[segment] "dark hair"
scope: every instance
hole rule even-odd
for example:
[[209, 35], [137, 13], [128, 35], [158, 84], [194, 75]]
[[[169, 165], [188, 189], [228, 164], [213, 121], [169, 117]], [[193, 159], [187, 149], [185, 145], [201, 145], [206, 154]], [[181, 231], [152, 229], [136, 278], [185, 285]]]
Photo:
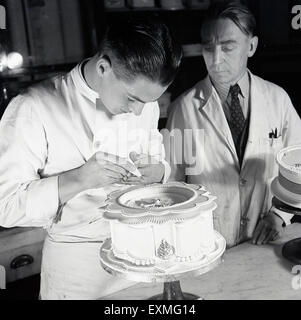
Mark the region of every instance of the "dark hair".
[[223, 1], [221, 2], [217, 2], [212, 4], [206, 11], [202, 26], [202, 32], [204, 29], [205, 24], [211, 21], [221, 19], [229, 19], [245, 34], [253, 37], [256, 33], [256, 20], [253, 14], [248, 7], [238, 1]]
[[132, 20], [124, 25], [113, 25], [108, 28], [100, 45], [99, 52], [100, 55], [109, 57], [112, 64], [113, 70], [117, 77], [126, 80], [132, 80], [136, 77], [141, 75], [153, 81], [158, 82], [162, 85], [169, 85], [174, 79], [181, 63], [182, 55], [182, 51], [181, 47], [175, 40], [167, 26], [163, 23], [151, 20], [143, 21]]

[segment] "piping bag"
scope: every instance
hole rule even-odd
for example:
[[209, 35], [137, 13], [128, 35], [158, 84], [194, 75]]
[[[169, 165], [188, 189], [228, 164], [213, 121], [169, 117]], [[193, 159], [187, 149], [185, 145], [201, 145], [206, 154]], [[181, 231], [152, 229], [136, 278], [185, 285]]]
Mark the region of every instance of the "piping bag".
[[[140, 172], [135, 165], [132, 160], [128, 159], [127, 160], [127, 167], [126, 169], [132, 174], [137, 177], [142, 177], [141, 173]], [[128, 169], [129, 167], [130, 169], [130, 170]]]
[[137, 177], [142, 177], [141, 173], [140, 172], [137, 168], [134, 163], [130, 158], [130, 157], [127, 158], [118, 156], [111, 154], [106, 154], [105, 160], [109, 161], [122, 167], [133, 175]]

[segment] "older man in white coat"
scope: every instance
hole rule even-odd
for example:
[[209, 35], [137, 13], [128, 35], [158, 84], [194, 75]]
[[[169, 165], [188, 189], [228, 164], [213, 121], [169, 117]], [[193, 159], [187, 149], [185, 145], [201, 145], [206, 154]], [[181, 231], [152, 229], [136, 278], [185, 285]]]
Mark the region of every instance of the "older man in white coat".
[[[173, 131], [173, 139], [169, 139], [170, 135], [165, 138], [166, 149], [170, 151], [170, 162], [172, 169], [171, 179], [203, 184], [217, 197], [218, 207], [214, 214], [215, 227], [226, 239], [228, 247], [234, 246], [244, 241], [252, 239], [254, 244], [264, 244], [280, 236], [283, 227], [290, 222], [291, 216], [277, 215], [271, 206], [271, 195], [268, 184], [277, 174], [278, 169], [274, 157], [280, 149], [287, 146], [301, 143], [301, 121], [287, 94], [283, 89], [252, 74], [247, 68], [248, 59], [253, 56], [257, 49], [258, 39], [255, 35], [256, 21], [251, 12], [243, 5], [232, 3], [217, 3], [209, 8], [201, 31], [202, 39], [203, 55], [209, 75], [177, 99], [171, 107], [172, 112], [167, 125], [169, 132]], [[187, 129], [192, 129], [192, 134], [185, 134]], [[176, 134], [176, 129], [180, 130], [180, 134]], [[184, 139], [177, 141], [177, 137]]]

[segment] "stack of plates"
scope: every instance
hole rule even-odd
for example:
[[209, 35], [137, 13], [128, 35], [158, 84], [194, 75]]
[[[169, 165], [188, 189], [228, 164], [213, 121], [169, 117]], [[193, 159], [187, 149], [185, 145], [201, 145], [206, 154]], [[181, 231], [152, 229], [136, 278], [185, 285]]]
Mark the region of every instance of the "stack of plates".
[[279, 175], [274, 180], [271, 185], [271, 190], [275, 197], [284, 203], [292, 207], [296, 208], [301, 209], [301, 145], [286, 148], [280, 151], [277, 156], [277, 162], [279, 166]]

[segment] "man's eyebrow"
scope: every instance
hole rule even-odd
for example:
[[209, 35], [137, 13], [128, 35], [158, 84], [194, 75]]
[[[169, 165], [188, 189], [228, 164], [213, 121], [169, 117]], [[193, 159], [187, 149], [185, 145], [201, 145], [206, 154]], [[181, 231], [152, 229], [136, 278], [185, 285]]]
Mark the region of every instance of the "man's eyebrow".
[[145, 104], [146, 104], [146, 102], [137, 97], [136, 96], [129, 93], [128, 92], [128, 96], [131, 98], [133, 98], [133, 99]]
[[233, 39], [234, 40], [229, 40], [219, 42], [222, 44], [232, 44], [237, 43], [237, 41]]
[[[237, 41], [233, 39], [234, 40], [230, 39], [232, 40], [219, 41], [216, 43], [224, 45], [225, 44], [232, 44], [237, 43]], [[204, 40], [203, 45], [207, 45], [214, 44], [215, 42], [211, 40], [207, 40], [209, 41], [205, 41]]]

